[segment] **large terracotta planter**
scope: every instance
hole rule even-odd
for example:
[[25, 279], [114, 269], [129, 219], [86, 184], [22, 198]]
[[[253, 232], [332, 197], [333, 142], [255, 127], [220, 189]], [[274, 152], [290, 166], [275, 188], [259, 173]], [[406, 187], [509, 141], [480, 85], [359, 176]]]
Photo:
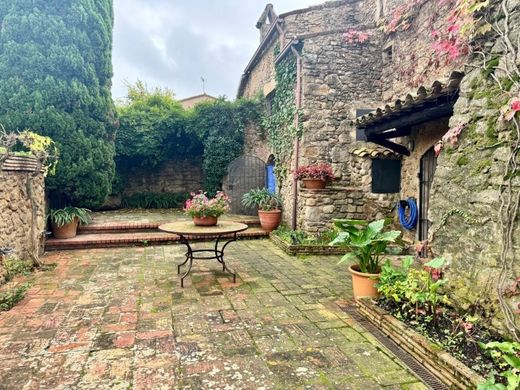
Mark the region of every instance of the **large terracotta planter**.
[[53, 232], [53, 236], [58, 239], [67, 239], [75, 237], [77, 234], [77, 229], [79, 222], [79, 221], [76, 217], [72, 222], [58, 227], [53, 224], [52, 223]]
[[324, 189], [326, 186], [326, 181], [319, 179], [303, 179], [304, 185], [305, 183], [305, 188], [310, 189]]
[[206, 216], [208, 217], [193, 217], [193, 221], [196, 226], [215, 226], [217, 223], [219, 218], [211, 216]]
[[270, 232], [276, 229], [279, 225], [281, 221], [281, 210], [277, 210], [267, 211], [258, 210], [258, 213], [262, 230]]
[[378, 296], [378, 292], [376, 286], [379, 280], [380, 273], [376, 274], [371, 274], [360, 272], [358, 265], [352, 265], [349, 267], [349, 271], [352, 275], [353, 293], [355, 299], [364, 298], [368, 297], [373, 298]]

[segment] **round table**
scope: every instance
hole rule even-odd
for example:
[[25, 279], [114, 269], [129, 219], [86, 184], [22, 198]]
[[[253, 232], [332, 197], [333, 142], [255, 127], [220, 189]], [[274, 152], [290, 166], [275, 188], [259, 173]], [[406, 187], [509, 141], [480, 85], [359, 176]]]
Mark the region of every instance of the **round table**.
[[[224, 258], [224, 251], [227, 245], [237, 240], [237, 233], [245, 230], [249, 227], [242, 223], [227, 221], [220, 221], [214, 226], [197, 226], [191, 221], [180, 221], [163, 224], [158, 227], [161, 231], [179, 235], [181, 243], [187, 246], [187, 251], [185, 255], [185, 261], [177, 265], [179, 275], [180, 273], [180, 267], [189, 262], [187, 271], [181, 276], [181, 287], [184, 287], [184, 280], [191, 271], [194, 259], [208, 260], [215, 259], [222, 265], [223, 269], [233, 275], [233, 283], [236, 283], [236, 274], [227, 267]], [[216, 238], [215, 246], [213, 248], [201, 249], [192, 249], [189, 241], [198, 238]], [[219, 250], [219, 245], [222, 238], [228, 239]], [[210, 255], [196, 255], [194, 254], [210, 252]]]

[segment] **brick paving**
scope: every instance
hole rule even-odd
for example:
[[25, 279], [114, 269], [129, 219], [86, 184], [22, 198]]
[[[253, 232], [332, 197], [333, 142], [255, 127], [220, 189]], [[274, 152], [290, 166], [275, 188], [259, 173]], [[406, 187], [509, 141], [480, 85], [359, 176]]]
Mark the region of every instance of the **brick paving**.
[[232, 284], [232, 279], [221, 272], [217, 262], [197, 262], [184, 290], [180, 287], [174, 264], [181, 259], [184, 248], [178, 245], [137, 248], [100, 249], [54, 252], [45, 257], [46, 263], [57, 263], [56, 269], [37, 274], [33, 286], [20, 304], [8, 312], [0, 313], [0, 389], [365, 389], [420, 389], [427, 388], [339, 308], [350, 298], [350, 282], [344, 266], [336, 266], [337, 256], [296, 258], [288, 256], [267, 240], [237, 242], [229, 245], [227, 264], [238, 273], [237, 284]]

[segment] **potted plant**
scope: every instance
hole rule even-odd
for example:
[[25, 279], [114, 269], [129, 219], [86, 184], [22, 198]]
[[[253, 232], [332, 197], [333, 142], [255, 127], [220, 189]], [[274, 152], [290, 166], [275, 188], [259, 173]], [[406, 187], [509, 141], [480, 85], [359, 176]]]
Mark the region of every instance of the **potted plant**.
[[49, 216], [51, 223], [54, 237], [60, 239], [74, 238], [77, 234], [77, 228], [79, 224], [87, 224], [91, 222], [91, 218], [88, 213], [90, 210], [84, 208], [74, 207], [67, 207], [60, 209], [50, 209]]
[[295, 173], [295, 178], [298, 180], [302, 180], [304, 184], [306, 189], [324, 189], [328, 181], [334, 178], [332, 167], [326, 163], [317, 163], [299, 167]]
[[205, 192], [199, 191], [199, 193], [191, 193], [191, 199], [188, 199], [185, 203], [184, 212], [192, 218], [195, 225], [200, 226], [214, 226], [218, 223], [218, 218], [229, 210], [229, 197], [222, 192], [221, 191], [217, 192], [214, 198], [208, 198]]
[[244, 206], [251, 208], [258, 207], [258, 215], [260, 220], [261, 228], [265, 231], [270, 232], [276, 229], [279, 225], [281, 221], [281, 206], [282, 202], [280, 196], [277, 194], [269, 192], [267, 188], [261, 189], [254, 189], [243, 195], [242, 202]]
[[368, 223], [367, 221], [359, 220], [342, 219], [333, 221], [339, 231], [338, 235], [329, 245], [335, 245], [340, 244], [345, 246], [350, 252], [344, 255], [338, 264], [353, 260], [358, 262], [350, 266], [349, 270], [352, 276], [354, 298], [369, 297], [374, 297], [378, 294], [376, 286], [381, 270], [381, 266], [382, 256], [387, 253], [395, 253], [389, 250], [388, 245], [395, 242], [402, 232], [395, 230], [384, 232], [385, 220], [379, 220]]

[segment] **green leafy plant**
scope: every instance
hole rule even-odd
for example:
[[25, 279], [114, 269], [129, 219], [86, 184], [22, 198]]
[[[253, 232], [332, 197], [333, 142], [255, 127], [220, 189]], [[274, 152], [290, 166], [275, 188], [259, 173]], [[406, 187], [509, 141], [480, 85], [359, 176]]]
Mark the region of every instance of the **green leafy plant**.
[[29, 261], [16, 258], [7, 258], [3, 260], [3, 265], [7, 273], [7, 280], [11, 280], [18, 275], [27, 275], [31, 272], [34, 267], [33, 261]]
[[384, 232], [385, 220], [374, 221], [369, 223], [363, 220], [339, 219], [341, 220], [334, 220], [334, 224], [339, 231], [338, 236], [329, 245], [343, 245], [351, 251], [343, 256], [339, 263], [355, 260], [358, 264], [360, 271], [364, 273], [376, 274], [380, 272], [380, 266], [381, 256], [390, 252], [388, 247], [390, 243], [395, 243], [401, 233], [395, 230]]
[[88, 214], [90, 210], [84, 208], [74, 207], [67, 207], [60, 209], [51, 209], [49, 213], [49, 217], [51, 221], [54, 226], [59, 227], [71, 223], [77, 219], [80, 224], [87, 224], [91, 222], [91, 218], [89, 214]]
[[24, 283], [17, 286], [10, 288], [5, 291], [0, 292], [0, 311], [8, 311], [20, 301], [24, 298], [25, 294], [30, 287], [30, 283]]
[[394, 267], [388, 259], [382, 266], [381, 273], [377, 287], [378, 291], [382, 297], [397, 303], [401, 302], [405, 296], [406, 282], [410, 268], [414, 260], [410, 255], [403, 260], [400, 267]]
[[276, 176], [281, 183], [287, 176], [287, 163], [290, 159], [293, 151], [294, 140], [302, 135], [303, 129], [301, 123], [295, 124], [295, 116], [300, 112], [295, 104], [296, 66], [296, 61], [294, 56], [288, 56], [277, 64], [276, 63], [275, 70], [276, 92], [272, 101], [272, 106], [270, 115], [265, 115], [262, 120], [262, 128], [265, 132], [267, 136], [267, 140], [277, 162], [275, 169]]
[[488, 352], [491, 357], [499, 366], [504, 371], [500, 374], [507, 382], [507, 386], [497, 382], [494, 376], [489, 377], [486, 382], [478, 385], [477, 390], [512, 390], [520, 388], [520, 343], [516, 342], [499, 342], [495, 341], [484, 344], [479, 342], [480, 347]]
[[247, 193], [243, 195], [242, 204], [247, 207], [250, 208], [258, 207], [259, 210], [265, 211], [280, 210], [281, 208], [282, 202], [281, 198], [279, 194], [268, 192], [270, 191], [266, 188], [260, 189], [253, 189]]

